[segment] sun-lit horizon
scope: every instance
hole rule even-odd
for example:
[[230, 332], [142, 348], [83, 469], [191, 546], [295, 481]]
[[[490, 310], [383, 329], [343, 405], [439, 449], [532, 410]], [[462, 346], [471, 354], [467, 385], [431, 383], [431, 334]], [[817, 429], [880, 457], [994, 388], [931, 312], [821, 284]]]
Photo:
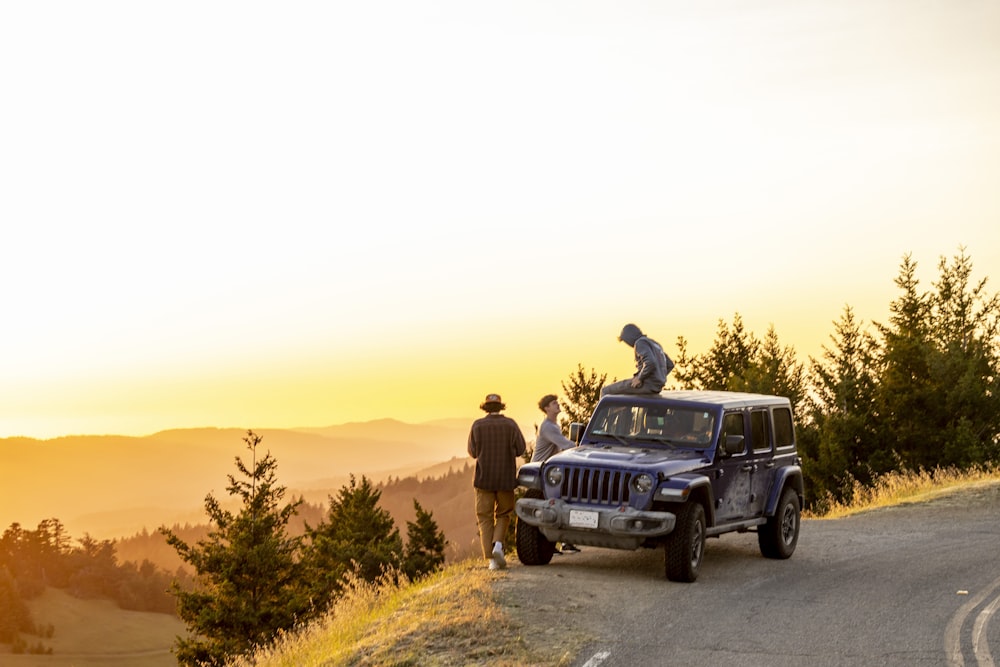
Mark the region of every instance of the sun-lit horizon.
[[924, 290], [931, 290], [939, 259], [965, 251], [990, 292], [1000, 291], [1000, 7], [985, 1], [943, 5], [884, 0], [863, 3], [791, 2], [689, 4], [515, 3], [498, 7], [434, 0], [429, 3], [148, 6], [125, 2], [18, 4], [0, 8], [0, 78], [9, 102], [0, 112], [5, 326], [0, 331], [0, 436], [48, 438], [74, 434], [145, 435], [174, 427], [298, 428], [389, 418], [410, 422], [477, 418], [484, 394], [498, 391], [526, 434], [542, 417], [535, 404], [580, 366], [621, 379], [633, 371], [631, 350], [615, 339], [623, 324], [633, 321], [675, 356], [680, 335], [693, 353], [708, 351], [719, 323], [738, 315], [758, 338], [771, 326], [804, 362], [820, 355], [846, 305], [865, 323], [886, 320], [902, 256], [912, 255]]

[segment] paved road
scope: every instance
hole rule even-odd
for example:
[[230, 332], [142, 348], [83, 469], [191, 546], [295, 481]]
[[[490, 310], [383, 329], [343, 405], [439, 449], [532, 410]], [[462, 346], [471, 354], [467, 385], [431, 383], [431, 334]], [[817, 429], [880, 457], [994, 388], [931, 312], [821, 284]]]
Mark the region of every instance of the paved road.
[[682, 584], [665, 581], [661, 551], [645, 550], [633, 552], [588, 548], [578, 554], [557, 556], [543, 568], [514, 565], [500, 586], [512, 608], [534, 626], [547, 621], [563, 628], [584, 632], [585, 641], [572, 664], [578, 667], [615, 667], [628, 665], [799, 666], [886, 665], [904, 667], [951, 665], [987, 666], [1000, 659], [1000, 485], [995, 484], [930, 502], [885, 509], [841, 520], [804, 520], [796, 554], [785, 562], [762, 558], [754, 534], [730, 535], [708, 541], [704, 564], [697, 583]]

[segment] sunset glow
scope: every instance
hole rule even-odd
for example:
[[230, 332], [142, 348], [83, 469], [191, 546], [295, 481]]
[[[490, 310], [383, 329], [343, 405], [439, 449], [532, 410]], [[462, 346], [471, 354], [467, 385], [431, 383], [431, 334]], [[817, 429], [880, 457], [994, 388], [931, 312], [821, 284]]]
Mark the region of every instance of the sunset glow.
[[623, 324], [633, 321], [675, 356], [677, 336], [688, 338], [691, 353], [707, 351], [719, 322], [736, 314], [761, 338], [769, 326], [805, 360], [820, 354], [846, 304], [865, 322], [886, 320], [902, 255], [913, 253], [924, 289], [937, 278], [937, 262], [964, 248], [992, 292], [1000, 290], [1000, 4], [983, 0], [963, 3], [774, 1], [752, 4], [519, 2], [496, 5], [434, 0], [423, 3], [9, 3], [0, 10], [1, 157], [4, 309], [0, 363], [0, 437], [104, 433], [142, 435], [169, 428], [216, 426], [250, 428], [316, 426], [389, 417], [407, 421], [477, 417], [484, 394], [498, 391], [526, 433], [543, 417], [534, 404], [582, 365], [621, 379], [633, 372], [631, 350], [615, 339]]

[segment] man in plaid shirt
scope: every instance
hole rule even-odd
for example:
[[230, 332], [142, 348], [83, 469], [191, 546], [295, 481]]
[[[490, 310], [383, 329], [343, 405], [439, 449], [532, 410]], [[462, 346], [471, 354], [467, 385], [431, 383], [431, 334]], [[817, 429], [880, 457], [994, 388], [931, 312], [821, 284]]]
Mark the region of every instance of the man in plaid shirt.
[[526, 445], [522, 432], [514, 420], [499, 413], [506, 407], [498, 394], [488, 394], [480, 407], [489, 414], [473, 422], [468, 441], [468, 453], [476, 462], [474, 481], [476, 500], [476, 511], [483, 553], [491, 570], [506, 568], [503, 544], [514, 508], [515, 498], [517, 458], [525, 453]]

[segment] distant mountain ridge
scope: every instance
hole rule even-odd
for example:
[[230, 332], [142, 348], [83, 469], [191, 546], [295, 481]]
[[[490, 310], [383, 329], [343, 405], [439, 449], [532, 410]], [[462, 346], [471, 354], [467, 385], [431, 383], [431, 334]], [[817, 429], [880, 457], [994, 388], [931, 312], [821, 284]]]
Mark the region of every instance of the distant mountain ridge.
[[[250, 454], [242, 440], [247, 431], [237, 428], [188, 428], [167, 430], [141, 437], [81, 435], [42, 440], [20, 437], [0, 439], [0, 531], [15, 522], [32, 529], [44, 518], [59, 518], [72, 536], [88, 534], [100, 539], [121, 537], [123, 528], [127, 533], [189, 517], [202, 506], [208, 492], [220, 500], [226, 498], [227, 475], [236, 473], [234, 461], [237, 456], [247, 461]], [[391, 418], [317, 428], [253, 429], [262, 438], [261, 447], [276, 457], [278, 481], [289, 489], [330, 488], [329, 482], [364, 475], [376, 480], [392, 475], [399, 477], [456, 457], [465, 457], [469, 420], [441, 420], [424, 424], [408, 424]], [[137, 515], [144, 516], [143, 525], [134, 525]]]

